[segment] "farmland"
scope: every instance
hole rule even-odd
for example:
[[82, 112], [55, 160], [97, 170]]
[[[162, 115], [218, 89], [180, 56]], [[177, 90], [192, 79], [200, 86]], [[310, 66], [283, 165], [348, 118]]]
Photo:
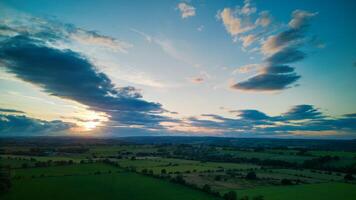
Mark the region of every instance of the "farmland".
[[287, 145], [281, 146], [279, 139], [278, 145], [269, 147], [250, 145], [241, 146], [203, 142], [165, 143], [146, 142], [96, 141], [81, 139], [71, 142], [57, 142], [53, 143], [32, 142], [24, 142], [15, 145], [8, 141], [1, 141], [2, 145], [0, 158], [1, 166], [9, 171], [9, 178], [11, 186], [1, 199], [72, 199], [76, 198], [95, 199], [211, 199], [259, 199], [272, 200], [295, 199], [343, 199], [348, 200], [355, 196], [356, 184], [354, 177], [356, 162], [354, 150], [344, 149], [342, 144], [339, 149], [329, 150], [320, 147], [316, 148], [307, 146], [295, 148]]

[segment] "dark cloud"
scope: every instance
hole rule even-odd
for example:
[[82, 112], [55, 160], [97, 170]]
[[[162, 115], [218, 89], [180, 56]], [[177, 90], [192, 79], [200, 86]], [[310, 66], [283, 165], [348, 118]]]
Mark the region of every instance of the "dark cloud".
[[[356, 113], [347, 114], [337, 118], [333, 118], [325, 115], [318, 109], [311, 105], [296, 105], [283, 114], [275, 116], [269, 116], [262, 112], [257, 110], [234, 110], [229, 112], [238, 113], [238, 118], [228, 118], [211, 114], [202, 116], [212, 118], [208, 119], [189, 118], [188, 120], [193, 126], [207, 128], [217, 131], [225, 135], [234, 136], [244, 135], [245, 136], [268, 136], [287, 135], [291, 136], [295, 132], [305, 132], [305, 137], [311, 132], [318, 133], [322, 131], [344, 131], [343, 134], [348, 134], [348, 137], [356, 137], [351, 135], [356, 133]], [[333, 135], [336, 137], [339, 135]]]
[[286, 65], [282, 65], [278, 66], [270, 66], [263, 69], [264, 71], [264, 73], [269, 74], [275, 74], [286, 73], [290, 73], [294, 71], [294, 68]]
[[270, 118], [269, 116], [268, 116], [264, 113], [257, 110], [239, 110], [238, 112], [238, 116], [244, 119], [253, 120], [266, 120]]
[[64, 122], [59, 120], [49, 121], [42, 120], [31, 118], [21, 115], [14, 115], [0, 114], [0, 136], [26, 136], [30, 135], [55, 134], [61, 132], [67, 131], [74, 126], [73, 124]]
[[244, 90], [263, 91], [267, 91], [280, 90], [288, 88], [288, 86], [296, 81], [300, 78], [300, 76], [294, 73], [288, 74], [279, 74], [267, 73], [269, 74], [262, 73], [247, 80], [242, 82], [236, 83], [237, 84], [231, 86], [232, 88], [237, 89]]
[[[144, 120], [148, 120], [148, 123], [157, 122], [162, 118], [154, 115], [163, 112], [160, 104], [146, 101], [142, 99], [142, 95], [133, 87], [116, 87], [106, 75], [98, 71], [96, 67], [83, 56], [70, 50], [62, 50], [49, 47], [42, 42], [25, 36], [16, 36], [1, 42], [0, 53], [0, 60], [7, 71], [14, 74], [19, 78], [27, 82], [40, 86], [43, 90], [51, 95], [67, 99], [73, 100], [88, 106], [93, 110], [107, 113], [114, 119], [121, 119], [123, 124], [136, 123], [144, 123]], [[132, 117], [123, 117], [129, 112]], [[136, 118], [137, 122], [134, 122]]]
[[294, 48], [286, 48], [274, 54], [266, 59], [266, 61], [272, 65], [276, 65], [292, 63], [302, 60], [305, 58], [306, 54]]
[[323, 118], [323, 117], [322, 113], [311, 105], [297, 105], [292, 108], [287, 112], [283, 114], [282, 113], [282, 118], [286, 120], [296, 120], [313, 119], [318, 119]]
[[289, 23], [289, 28], [286, 30], [276, 35], [270, 36], [264, 43], [261, 48], [262, 52], [267, 56], [264, 61], [266, 66], [262, 71], [262, 72], [244, 81], [232, 85], [232, 88], [242, 90], [261, 91], [282, 90], [291, 87], [301, 76], [294, 73], [294, 68], [286, 64], [294, 63], [302, 60], [306, 58], [306, 54], [298, 49], [304, 44], [305, 38], [305, 34], [311, 18], [317, 14], [299, 10], [293, 12], [291, 21]]
[[0, 108], [0, 112], [9, 113], [13, 113], [24, 114], [25, 112], [17, 110], [11, 109]]

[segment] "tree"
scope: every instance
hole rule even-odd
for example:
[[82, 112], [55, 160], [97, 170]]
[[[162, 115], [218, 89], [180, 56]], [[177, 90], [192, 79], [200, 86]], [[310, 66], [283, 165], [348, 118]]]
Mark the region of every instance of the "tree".
[[292, 185], [293, 184], [291, 180], [287, 179], [282, 179], [281, 182], [282, 185]]
[[0, 191], [1, 193], [9, 190], [11, 186], [10, 169], [10, 168], [2, 166], [0, 166]]
[[214, 178], [215, 181], [220, 181], [222, 178], [222, 176], [220, 175], [216, 175]]
[[22, 168], [28, 168], [28, 164], [26, 163], [24, 163], [20, 166], [22, 166]]
[[185, 181], [182, 175], [178, 174], [180, 175], [178, 175], [172, 179], [172, 182], [175, 182], [181, 184], [185, 184]]
[[161, 174], [166, 174], [167, 173], [166, 169], [161, 169]]
[[210, 185], [206, 184], [205, 184], [202, 189], [204, 192], [210, 193], [211, 192], [211, 188]]
[[237, 195], [235, 191], [229, 191], [229, 192], [224, 194], [223, 197], [225, 200], [237, 200]]
[[351, 173], [349, 173], [344, 176], [344, 180], [349, 181], [351, 181], [355, 179]]
[[253, 172], [249, 172], [246, 176], [246, 179], [253, 180], [257, 179], [257, 177], [256, 173], [252, 171]]

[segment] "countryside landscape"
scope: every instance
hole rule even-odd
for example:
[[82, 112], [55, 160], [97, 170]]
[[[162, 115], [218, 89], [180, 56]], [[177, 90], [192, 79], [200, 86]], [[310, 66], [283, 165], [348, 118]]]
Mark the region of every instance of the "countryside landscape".
[[1, 139], [1, 162], [8, 171], [7, 177], [12, 186], [2, 199], [71, 199], [77, 198], [94, 199], [222, 199], [230, 200], [239, 199], [266, 200], [301, 199], [338, 199], [351, 200], [355, 198], [356, 180], [353, 175], [356, 169], [356, 141], [339, 141], [264, 139], [202, 138], [179, 138], [155, 137], [149, 138], [140, 137], [136, 138], [106, 139], [62, 138], [43, 138], [29, 139], [23, 138]]
[[259, 200], [356, 200], [356, 0], [112, 0], [0, 0], [0, 200]]

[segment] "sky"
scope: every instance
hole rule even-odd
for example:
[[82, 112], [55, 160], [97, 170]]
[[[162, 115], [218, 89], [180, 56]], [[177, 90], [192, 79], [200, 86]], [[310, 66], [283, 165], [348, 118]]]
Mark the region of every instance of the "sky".
[[0, 2], [0, 136], [72, 135], [104, 137], [171, 135], [244, 137], [356, 139], [356, 12], [356, 1], [342, 0], [298, 0], [293, 1], [271, 0], [242, 0], [238, 1], [216, 0], [207, 1], [199, 0], [180, 1], [158, 0], [148, 2], [143, 0], [121, 1], [79, 1], [63, 0], [60, 4], [49, 0], [5, 0]]

